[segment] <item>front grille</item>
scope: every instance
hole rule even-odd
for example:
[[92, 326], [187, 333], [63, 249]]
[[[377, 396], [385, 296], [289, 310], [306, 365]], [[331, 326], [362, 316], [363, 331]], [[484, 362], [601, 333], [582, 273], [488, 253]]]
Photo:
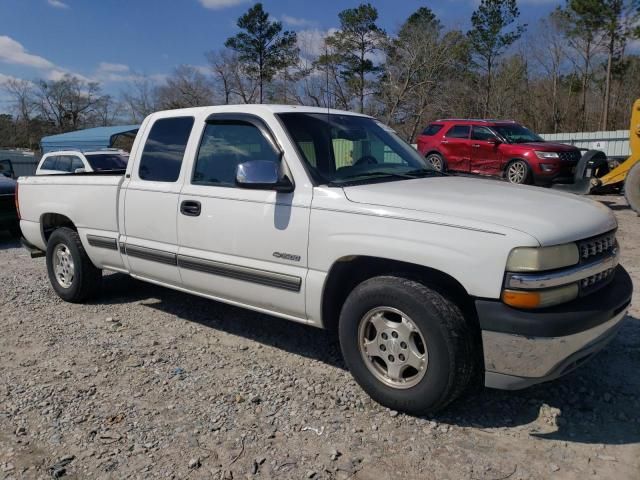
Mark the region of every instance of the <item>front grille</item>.
[[[608, 255], [614, 254], [617, 248], [616, 230], [578, 242], [578, 246], [580, 255], [580, 264], [587, 263], [595, 261]], [[581, 280], [580, 283], [580, 293], [582, 296], [587, 295], [607, 285], [613, 279], [615, 271], [615, 267], [613, 267]]]
[[613, 275], [615, 271], [615, 268], [610, 268], [610, 269], [600, 272], [599, 273], [583, 279], [580, 282], [580, 289], [581, 295], [587, 295], [603, 287], [609, 283], [613, 279]]
[[581, 159], [581, 155], [580, 151], [568, 151], [566, 152], [559, 152], [559, 158], [563, 161], [568, 161], [577, 162]]
[[617, 247], [616, 236], [616, 232], [612, 231], [602, 235], [578, 242], [578, 246], [580, 255], [580, 262], [583, 263], [604, 256], [613, 252]]

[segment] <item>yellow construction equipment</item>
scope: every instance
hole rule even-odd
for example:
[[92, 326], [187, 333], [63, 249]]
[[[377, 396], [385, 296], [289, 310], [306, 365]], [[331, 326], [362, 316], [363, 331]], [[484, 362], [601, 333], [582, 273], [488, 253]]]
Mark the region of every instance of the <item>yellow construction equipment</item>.
[[606, 156], [601, 152], [592, 150], [584, 154], [577, 167], [575, 183], [571, 185], [556, 185], [555, 188], [582, 194], [599, 192], [612, 187], [624, 187], [624, 194], [631, 208], [640, 215], [640, 98], [634, 102], [631, 116], [629, 134], [630, 156], [611, 171], [599, 177], [597, 172], [606, 164]]

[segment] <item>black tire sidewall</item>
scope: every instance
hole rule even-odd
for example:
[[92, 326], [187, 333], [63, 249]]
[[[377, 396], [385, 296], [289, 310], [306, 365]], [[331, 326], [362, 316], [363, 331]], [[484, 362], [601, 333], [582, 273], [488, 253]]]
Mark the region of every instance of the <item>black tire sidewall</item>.
[[[71, 229], [61, 228], [53, 232], [47, 243], [46, 260], [48, 276], [52, 287], [61, 298], [67, 301], [76, 301], [81, 293], [81, 288], [83, 280], [83, 272], [84, 268], [83, 261], [83, 257], [73, 236], [78, 234]], [[53, 265], [53, 253], [58, 244], [64, 244], [70, 251], [72, 255], [74, 264], [74, 279], [71, 286], [67, 288], [62, 287], [58, 282], [55, 276]]]
[[[451, 353], [448, 348], [446, 340], [441, 330], [443, 326], [436, 308], [416, 291], [406, 288], [401, 279], [381, 283], [385, 279], [381, 278], [366, 282], [354, 290], [345, 303], [341, 315], [339, 328], [342, 353], [349, 369], [356, 380], [369, 395], [383, 405], [398, 410], [419, 414], [429, 411], [440, 404], [449, 389], [451, 366]], [[379, 306], [394, 307], [410, 317], [420, 330], [426, 343], [428, 355], [427, 372], [418, 384], [406, 389], [397, 389], [386, 385], [376, 378], [368, 369], [358, 347], [358, 330], [360, 322], [366, 313]]]

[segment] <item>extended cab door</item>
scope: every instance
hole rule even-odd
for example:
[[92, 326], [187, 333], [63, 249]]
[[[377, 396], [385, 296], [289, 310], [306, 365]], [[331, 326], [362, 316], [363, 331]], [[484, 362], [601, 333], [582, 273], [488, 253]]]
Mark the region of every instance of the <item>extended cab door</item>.
[[440, 145], [440, 150], [444, 155], [448, 169], [463, 172], [469, 172], [470, 168], [471, 151], [470, 132], [470, 125], [452, 125], [442, 138]]
[[120, 247], [125, 256], [131, 275], [164, 284], [177, 285], [181, 284], [177, 264], [177, 220], [179, 196], [183, 180], [186, 174], [183, 162], [194, 122], [194, 118], [190, 116], [154, 117], [141, 135], [146, 135], [138, 149], [142, 149], [142, 154], [137, 154], [128, 178], [123, 185], [124, 199], [124, 236], [120, 240]]
[[182, 189], [178, 219], [179, 254], [177, 259], [184, 287], [212, 297], [299, 319], [305, 318], [305, 280], [307, 268], [307, 253], [310, 199], [306, 188], [296, 186], [293, 192], [285, 193], [267, 189], [247, 189], [236, 186], [236, 169], [240, 163], [257, 160], [280, 163], [281, 171], [295, 183], [282, 148], [264, 119], [255, 115], [216, 113], [202, 119], [200, 141], [193, 168]]
[[496, 136], [491, 129], [483, 126], [473, 126], [471, 134], [471, 172], [488, 175], [495, 175], [501, 173], [501, 155], [499, 147], [500, 145]]

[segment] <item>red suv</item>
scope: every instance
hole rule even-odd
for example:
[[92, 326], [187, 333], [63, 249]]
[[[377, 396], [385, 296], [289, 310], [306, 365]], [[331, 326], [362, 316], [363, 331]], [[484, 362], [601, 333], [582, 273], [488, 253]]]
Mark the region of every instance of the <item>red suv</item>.
[[570, 145], [545, 142], [541, 137], [513, 121], [444, 119], [433, 122], [417, 138], [418, 150], [435, 169], [442, 171], [450, 171], [502, 177], [511, 183], [546, 185], [553, 183], [572, 183], [576, 165], [582, 156], [580, 150]]

